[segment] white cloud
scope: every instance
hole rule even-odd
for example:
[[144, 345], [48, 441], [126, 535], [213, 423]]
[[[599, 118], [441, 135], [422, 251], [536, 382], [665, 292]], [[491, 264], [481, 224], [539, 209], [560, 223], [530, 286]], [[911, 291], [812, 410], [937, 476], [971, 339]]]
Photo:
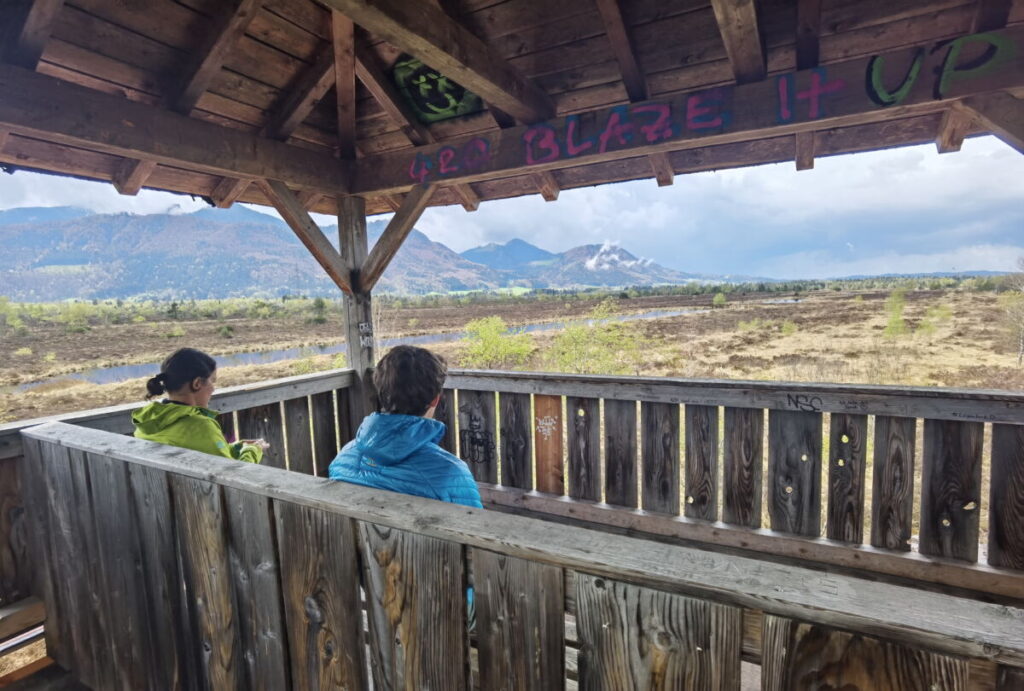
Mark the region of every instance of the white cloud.
[[1013, 271], [1018, 257], [1024, 257], [1024, 245], [974, 245], [959, 247], [951, 250], [929, 253], [903, 254], [888, 252], [876, 256], [853, 259], [838, 259], [827, 252], [798, 252], [774, 258], [764, 264], [764, 275], [773, 277], [804, 278], [827, 278], [854, 275], [871, 275], [897, 273], [961, 272], [982, 270]]

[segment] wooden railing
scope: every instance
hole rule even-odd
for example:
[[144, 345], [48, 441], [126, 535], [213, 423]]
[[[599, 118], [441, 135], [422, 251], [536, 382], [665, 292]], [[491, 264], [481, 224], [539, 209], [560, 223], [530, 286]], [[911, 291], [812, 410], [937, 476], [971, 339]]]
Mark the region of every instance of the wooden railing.
[[[47, 645], [56, 660], [92, 688], [172, 689], [179, 688], [341, 688], [422, 689], [587, 688], [737, 689], [743, 659], [763, 660], [762, 688], [993, 688], [997, 664], [1024, 665], [1024, 612], [1019, 608], [849, 576], [436, 502], [232, 461], [78, 426], [51, 423], [24, 431], [23, 473], [29, 542], [33, 547], [47, 611]], [[473, 583], [477, 626], [468, 631], [466, 587]]]
[[[1024, 595], [1024, 394], [942, 389], [453, 371], [439, 416], [450, 425], [444, 444], [467, 461], [479, 482], [487, 505], [602, 524], [613, 528], [877, 573], [943, 587], [967, 589], [1015, 599]], [[988, 529], [987, 558], [978, 563], [980, 529]]]

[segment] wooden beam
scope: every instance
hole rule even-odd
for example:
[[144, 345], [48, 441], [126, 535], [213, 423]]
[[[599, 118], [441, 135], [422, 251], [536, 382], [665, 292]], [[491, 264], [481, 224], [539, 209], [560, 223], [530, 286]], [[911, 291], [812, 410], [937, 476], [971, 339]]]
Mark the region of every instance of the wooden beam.
[[821, 0], [798, 0], [797, 9], [796, 48], [796, 66], [798, 70], [808, 69], [817, 67], [819, 63], [820, 46]]
[[356, 75], [379, 104], [391, 120], [400, 127], [407, 138], [415, 145], [431, 144], [435, 139], [428, 129], [419, 121], [384, 70], [377, 57], [369, 47], [361, 43], [357, 43], [356, 56]]
[[815, 136], [813, 132], [800, 132], [795, 135], [795, 158], [796, 168], [798, 171], [814, 169], [815, 147]]
[[14, 66], [0, 64], [0, 129], [8, 129], [13, 133], [46, 141], [122, 156], [143, 159], [220, 176], [282, 179], [298, 189], [315, 189], [331, 195], [348, 192], [348, 171], [345, 165], [329, 154], [292, 146], [108, 94]]
[[[1024, 86], [1024, 26], [1005, 30], [845, 61], [814, 70], [785, 73], [758, 83], [675, 94], [651, 101], [591, 111], [581, 116], [568, 116], [533, 125], [446, 141], [445, 166], [439, 159], [440, 144], [364, 157], [357, 164], [352, 193], [373, 196], [402, 192], [424, 182], [472, 182], [580, 166], [638, 156], [860, 125], [940, 112], [951, 103], [972, 96]], [[907, 71], [916, 62], [920, 69]]]
[[[4, 59], [8, 62], [30, 70], [35, 70], [50, 36], [53, 24], [63, 5], [63, 0], [29, 0], [19, 26], [15, 28], [10, 42], [5, 48]], [[15, 12], [9, 6], [2, 11]], [[5, 5], [17, 5], [9, 0]]]
[[322, 4], [341, 12], [363, 28], [409, 53], [499, 108], [526, 122], [535, 122], [551, 117], [555, 111], [553, 103], [546, 93], [530, 82], [498, 55], [484, 42], [449, 17], [436, 5], [426, 2], [404, 2], [400, 0], [324, 0]]
[[0, 129], [0, 152], [2, 152], [6, 145], [10, 134], [9, 130], [4, 129]]
[[674, 181], [674, 171], [671, 163], [666, 153], [656, 153], [647, 157], [651, 163], [658, 186], [663, 187], [672, 185]]
[[758, 23], [756, 0], [712, 0], [712, 6], [720, 31], [737, 83], [742, 84], [763, 80], [766, 75], [766, 59]]
[[964, 103], [968, 110], [973, 112], [979, 123], [986, 129], [1020, 152], [1024, 154], [1024, 100], [1016, 98], [1008, 94], [992, 94], [966, 99]]
[[323, 198], [324, 195], [315, 191], [305, 191], [297, 194], [296, 196], [303, 208], [309, 210], [316, 206]]
[[431, 184], [415, 187], [405, 198], [400, 207], [370, 252], [359, 273], [359, 292], [369, 293], [386, 269], [426, 207], [435, 189]]
[[641, 101], [647, 99], [649, 95], [645, 77], [638, 64], [622, 16], [618, 0], [595, 0], [614, 54], [618, 63], [623, 83], [630, 101]]
[[356, 72], [354, 24], [349, 18], [337, 11], [332, 11], [331, 16], [331, 30], [333, 50], [337, 113], [337, 127], [340, 157], [349, 160], [356, 158]]
[[262, 131], [264, 136], [286, 141], [309, 115], [317, 104], [335, 84], [335, 64], [333, 48], [326, 45], [319, 53], [313, 66], [303, 72], [299, 79], [274, 109]]
[[981, 32], [998, 30], [1004, 28], [1007, 24], [1014, 0], [976, 0], [975, 14], [972, 24], [973, 32]]
[[335, 283], [344, 292], [351, 293], [350, 275], [340, 255], [313, 220], [294, 193], [282, 182], [275, 180], [257, 180], [256, 184], [281, 215], [281, 216]]
[[468, 183], [465, 184], [453, 185], [451, 189], [459, 199], [461, 204], [465, 210], [471, 212], [477, 210], [481, 201], [480, 198]]
[[248, 189], [251, 180], [226, 177], [220, 180], [210, 196], [216, 208], [228, 208], [239, 199], [244, 192]]
[[215, 25], [205, 37], [202, 45], [193, 53], [194, 58], [180, 86], [170, 101], [171, 108], [180, 113], [189, 114], [220, 70], [227, 55], [242, 37], [263, 4], [263, 0], [235, 0], [231, 3], [226, 3], [221, 13], [215, 20]]
[[959, 151], [966, 136], [975, 126], [973, 113], [963, 106], [953, 105], [944, 112], [936, 138], [936, 145], [938, 153], [943, 154]]
[[553, 174], [549, 171], [543, 171], [532, 176], [533, 181], [537, 184], [538, 191], [546, 201], [552, 202], [557, 200], [560, 192], [560, 188], [558, 183]]
[[126, 158], [122, 162], [112, 181], [115, 188], [120, 194], [131, 196], [137, 195], [157, 165], [155, 161]]
[[8, 638], [43, 623], [45, 614], [43, 602], [36, 597], [28, 597], [0, 608], [0, 642]]

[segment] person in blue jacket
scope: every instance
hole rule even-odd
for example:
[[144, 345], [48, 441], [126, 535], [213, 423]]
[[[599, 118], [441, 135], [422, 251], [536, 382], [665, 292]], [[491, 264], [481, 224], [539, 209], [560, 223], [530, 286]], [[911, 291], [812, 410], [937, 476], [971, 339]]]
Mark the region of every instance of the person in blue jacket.
[[447, 368], [443, 359], [426, 349], [404, 345], [395, 347], [380, 360], [373, 376], [379, 399], [379, 411], [364, 418], [354, 439], [346, 444], [330, 465], [328, 473], [331, 479], [479, 508], [482, 504], [475, 480], [464, 462], [438, 445], [445, 433], [445, 424], [432, 418], [440, 399]]

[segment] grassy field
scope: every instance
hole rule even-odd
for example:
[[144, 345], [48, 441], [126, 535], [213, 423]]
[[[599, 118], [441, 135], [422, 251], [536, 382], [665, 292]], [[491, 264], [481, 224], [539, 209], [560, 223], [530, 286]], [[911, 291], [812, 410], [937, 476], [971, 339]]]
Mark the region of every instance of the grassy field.
[[[611, 340], [599, 343], [604, 359], [586, 357], [586, 347], [568, 359], [555, 356], [567, 347], [564, 329], [528, 334], [525, 355], [513, 361], [482, 364], [528, 370], [557, 370], [584, 365], [582, 371], [688, 377], [943, 386], [1021, 390], [1024, 386], [1024, 370], [1016, 366], [1016, 351], [997, 296], [990, 292], [939, 290], [906, 292], [897, 329], [891, 327], [894, 298], [889, 291], [844, 292], [824, 290], [800, 295], [799, 302], [778, 302], [792, 296], [755, 294], [731, 295], [724, 306], [712, 309], [712, 296], [665, 296], [607, 299], [602, 306], [610, 315], [693, 308], [694, 314], [619, 323]], [[0, 421], [10, 421], [142, 399], [143, 379], [100, 385], [59, 378], [71, 373], [115, 365], [157, 362], [174, 349], [189, 344], [215, 355], [342, 343], [341, 311], [328, 304], [317, 320], [302, 308], [275, 314], [224, 316], [216, 318], [172, 318], [158, 309], [145, 320], [97, 321], [70, 326], [62, 320], [41, 320], [5, 335], [0, 343]], [[469, 321], [495, 315], [511, 326], [554, 321], [576, 324], [579, 340], [593, 339], [600, 328], [584, 326], [599, 301], [567, 298], [539, 300], [524, 299], [441, 307], [386, 306], [378, 311], [378, 337], [461, 332]], [[298, 359], [263, 365], [222, 368], [218, 381], [225, 386], [326, 369], [343, 364], [337, 356], [304, 355]], [[467, 340], [455, 340], [431, 346], [456, 366], [475, 366]], [[43, 380], [51, 382], [27, 392], [17, 391], [18, 385]]]

